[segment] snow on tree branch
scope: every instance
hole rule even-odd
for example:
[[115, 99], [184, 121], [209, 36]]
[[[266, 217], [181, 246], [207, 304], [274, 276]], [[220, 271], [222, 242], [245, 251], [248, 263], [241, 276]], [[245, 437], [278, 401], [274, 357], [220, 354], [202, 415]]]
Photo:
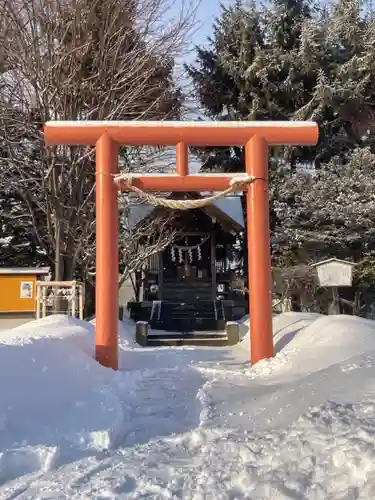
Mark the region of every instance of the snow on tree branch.
[[[42, 124], [47, 120], [113, 119], [179, 119], [183, 110], [183, 89], [174, 71], [174, 58], [183, 51], [194, 22], [194, 4], [185, 4], [181, 9], [162, 0], [140, 0], [128, 2], [116, 0], [0, 0], [1, 17], [0, 22], [0, 110], [0, 192], [17, 200], [35, 240], [55, 267], [55, 279], [72, 279], [75, 274], [83, 274], [94, 265], [95, 247], [95, 174], [94, 151], [87, 147], [45, 147], [42, 132]], [[173, 161], [169, 151], [123, 147], [120, 151], [120, 168], [126, 171], [158, 171], [166, 169]], [[172, 19], [171, 8], [178, 15]]]

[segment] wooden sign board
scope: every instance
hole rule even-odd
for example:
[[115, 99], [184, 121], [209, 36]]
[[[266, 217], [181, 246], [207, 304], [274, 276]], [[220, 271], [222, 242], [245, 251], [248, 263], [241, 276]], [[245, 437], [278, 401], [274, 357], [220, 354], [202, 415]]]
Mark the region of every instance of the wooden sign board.
[[353, 268], [355, 264], [351, 262], [332, 258], [324, 261], [322, 261], [313, 265], [317, 270], [318, 275], [319, 285], [323, 287], [346, 287], [352, 285], [353, 272]]

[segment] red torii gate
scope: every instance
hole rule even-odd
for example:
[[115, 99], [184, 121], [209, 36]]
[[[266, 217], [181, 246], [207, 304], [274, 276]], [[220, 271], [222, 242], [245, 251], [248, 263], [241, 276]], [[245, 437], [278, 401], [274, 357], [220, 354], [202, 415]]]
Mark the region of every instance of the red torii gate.
[[205, 122], [127, 121], [57, 121], [45, 123], [44, 136], [46, 145], [87, 145], [96, 146], [96, 359], [101, 365], [118, 369], [118, 207], [117, 190], [130, 190], [125, 181], [116, 181], [115, 177], [118, 173], [118, 151], [120, 145], [156, 145], [176, 146], [176, 174], [132, 174], [132, 185], [144, 191], [152, 192], [191, 191], [224, 191], [230, 187], [232, 179], [240, 174], [220, 174], [188, 175], [188, 146], [245, 146], [246, 173], [256, 178], [254, 182], [240, 189], [247, 190], [248, 258], [250, 303], [251, 359], [252, 364], [274, 355], [272, 328], [272, 289], [270, 255], [268, 177], [268, 146], [281, 145], [314, 145], [318, 142], [319, 131], [316, 122]]

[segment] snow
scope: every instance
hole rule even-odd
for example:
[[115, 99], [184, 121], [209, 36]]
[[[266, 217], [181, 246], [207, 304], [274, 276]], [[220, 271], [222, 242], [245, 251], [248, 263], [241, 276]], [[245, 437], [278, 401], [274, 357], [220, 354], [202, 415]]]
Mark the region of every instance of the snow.
[[7, 236], [9, 237], [0, 238], [0, 245], [6, 245], [10, 244], [13, 239], [13, 236]]
[[246, 128], [250, 129], [269, 128], [313, 128], [317, 127], [316, 122], [312, 121], [155, 121], [140, 121], [134, 120], [132, 121], [50, 121], [46, 122], [46, 127], [54, 127], [58, 128], [67, 127], [92, 128], [105, 127], [150, 128], [162, 128], [167, 127], [182, 128], [201, 128], [205, 129], [210, 128]]
[[[227, 196], [214, 200], [212, 204], [238, 224], [242, 229], [244, 226], [243, 211], [240, 197], [236, 195]], [[127, 218], [128, 224], [130, 228], [135, 227], [138, 223], [146, 218], [155, 208], [155, 206], [147, 203], [138, 204], [130, 205], [130, 209]], [[199, 174], [200, 176], [204, 174]]]
[[375, 322], [351, 316], [326, 316], [308, 313], [284, 313], [274, 318], [275, 358], [249, 367], [250, 340], [247, 317], [241, 323], [241, 344], [228, 348], [141, 348], [134, 343], [134, 324], [128, 319], [119, 323], [120, 369], [117, 373], [94, 362], [94, 324], [57, 315], [0, 333], [0, 500], [53, 499], [160, 499], [217, 500], [240, 499], [367, 500], [375, 497], [374, 474], [375, 449]]
[[[122, 321], [118, 321], [118, 327], [119, 343], [120, 349], [126, 346], [130, 346], [135, 344], [135, 324], [130, 318], [124, 317]], [[90, 322], [93, 325], [95, 325], [96, 321], [94, 317]]]

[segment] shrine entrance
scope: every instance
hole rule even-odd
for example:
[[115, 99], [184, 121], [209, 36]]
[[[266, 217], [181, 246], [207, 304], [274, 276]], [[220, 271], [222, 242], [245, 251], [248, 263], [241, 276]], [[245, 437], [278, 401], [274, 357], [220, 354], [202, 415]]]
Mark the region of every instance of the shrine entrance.
[[[272, 313], [272, 291], [269, 230], [268, 163], [268, 147], [282, 145], [316, 145], [319, 133], [317, 124], [313, 122], [145, 122], [138, 121], [125, 122], [49, 122], [43, 127], [46, 145], [88, 145], [96, 147], [96, 235], [97, 239], [96, 258], [96, 358], [101, 365], [118, 369], [118, 190], [134, 191], [144, 199], [153, 204], [179, 210], [187, 210], [207, 205], [221, 196], [219, 192], [226, 194], [236, 191], [247, 191], [247, 233], [250, 304], [251, 364], [273, 356]], [[176, 146], [176, 174], [135, 174], [123, 176], [118, 174], [118, 151], [121, 144], [140, 146], [144, 145], [159, 146]], [[198, 147], [215, 146], [245, 146], [246, 175], [236, 174], [214, 174], [188, 175], [188, 149], [189, 145]], [[158, 199], [150, 192], [214, 192], [214, 194], [197, 203]]]
[[166, 251], [162, 252], [163, 278], [160, 288], [160, 299], [172, 301], [185, 301], [189, 302], [190, 297], [195, 300], [215, 300], [212, 284], [212, 272], [210, 259], [212, 239], [209, 232], [206, 234], [188, 234], [176, 241], [168, 247]]

